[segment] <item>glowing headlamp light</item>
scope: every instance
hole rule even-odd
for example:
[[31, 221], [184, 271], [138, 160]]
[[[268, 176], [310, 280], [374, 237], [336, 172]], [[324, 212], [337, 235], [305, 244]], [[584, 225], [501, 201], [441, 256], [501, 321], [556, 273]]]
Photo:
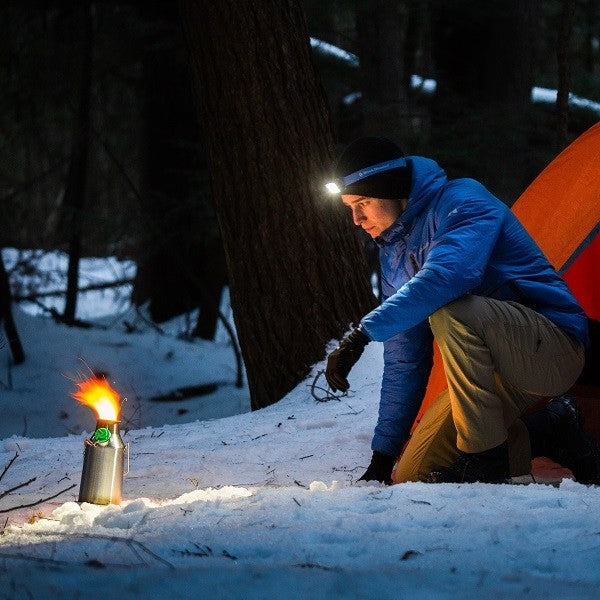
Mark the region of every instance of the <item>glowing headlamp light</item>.
[[326, 190], [332, 194], [339, 194], [343, 193], [344, 189], [354, 183], [375, 174], [407, 166], [406, 158], [400, 158], [376, 164], [359, 170], [348, 175], [325, 184]]
[[332, 182], [326, 183], [325, 186], [328, 192], [332, 194], [341, 194], [341, 190], [338, 183], [339, 182], [333, 181]]

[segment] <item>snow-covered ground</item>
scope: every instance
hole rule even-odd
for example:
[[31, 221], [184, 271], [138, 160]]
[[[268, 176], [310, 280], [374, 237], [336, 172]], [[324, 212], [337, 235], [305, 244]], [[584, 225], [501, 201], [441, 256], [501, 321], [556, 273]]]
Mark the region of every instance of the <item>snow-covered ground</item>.
[[[0, 428], [0, 598], [77, 598], [117, 592], [131, 598], [405, 598], [597, 598], [600, 580], [600, 488], [582, 486], [567, 478], [559, 485], [405, 484], [387, 487], [354, 483], [368, 465], [370, 439], [376, 417], [382, 361], [381, 345], [370, 343], [350, 378], [352, 389], [347, 397], [318, 403], [322, 378], [312, 385], [324, 362], [314, 365], [313, 373], [280, 402], [260, 411], [248, 412], [247, 388], [235, 389], [235, 363], [232, 349], [223, 331], [215, 343], [183, 341], [176, 336], [184, 317], [167, 325], [163, 336], [141, 322], [135, 333], [127, 333], [122, 321], [136, 318], [122, 303], [116, 313], [99, 319], [106, 329], [70, 329], [44, 316], [14, 310], [27, 357], [25, 364], [8, 369], [8, 348], [0, 349]], [[124, 400], [123, 440], [130, 445], [130, 470], [123, 480], [123, 504], [106, 506], [77, 503], [85, 440], [96, 425], [93, 413], [70, 397], [77, 381], [91, 370], [103, 370]], [[216, 381], [221, 383], [214, 395], [169, 402], [155, 402], [149, 399], [181, 386]], [[86, 294], [83, 309], [93, 314], [94, 294]]]

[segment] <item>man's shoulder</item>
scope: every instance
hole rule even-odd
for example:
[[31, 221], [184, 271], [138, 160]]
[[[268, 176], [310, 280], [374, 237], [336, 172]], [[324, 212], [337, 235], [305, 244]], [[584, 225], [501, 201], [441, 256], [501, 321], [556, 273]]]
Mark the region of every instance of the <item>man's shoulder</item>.
[[449, 179], [446, 183], [443, 191], [450, 194], [455, 194], [457, 193], [465, 195], [470, 195], [475, 194], [482, 197], [491, 197], [497, 199], [488, 189], [488, 188], [479, 181], [473, 178], [463, 177], [464, 178]]
[[457, 208], [460, 206], [465, 207], [471, 206], [479, 210], [485, 207], [505, 212], [509, 212], [509, 207], [491, 192], [480, 182], [471, 178], [461, 178], [448, 181], [441, 191], [436, 206], [441, 209], [448, 207]]

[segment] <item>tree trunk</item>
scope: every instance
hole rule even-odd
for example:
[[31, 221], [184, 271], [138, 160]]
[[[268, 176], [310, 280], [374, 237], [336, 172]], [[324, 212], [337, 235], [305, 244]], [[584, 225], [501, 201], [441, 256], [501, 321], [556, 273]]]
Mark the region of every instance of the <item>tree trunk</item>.
[[569, 95], [570, 87], [570, 61], [569, 50], [575, 12], [575, 0], [563, 0], [559, 28], [557, 44], [557, 59], [558, 79], [556, 109], [557, 118], [556, 135], [556, 152], [558, 153], [564, 149], [568, 142]]
[[23, 363], [25, 359], [25, 355], [14, 320], [11, 308], [11, 304], [12, 300], [8, 278], [2, 257], [0, 252], [0, 323], [4, 323], [6, 335], [13, 358], [14, 365]]
[[325, 197], [322, 191], [332, 154], [332, 136], [326, 102], [312, 63], [308, 36], [297, 0], [222, 0], [215, 2], [180, 0], [181, 14], [190, 53], [191, 69], [212, 180], [213, 195], [227, 257], [233, 313], [248, 377], [253, 410], [275, 403], [307, 376], [312, 365], [324, 357], [327, 342], [340, 336], [374, 304], [363, 256], [338, 200]]
[[223, 251], [220, 243], [213, 244], [211, 240], [218, 239], [218, 225], [210, 202], [202, 187], [208, 187], [202, 179], [206, 167], [200, 144], [198, 127], [185, 57], [185, 45], [177, 12], [168, 2], [150, 8], [163, 25], [145, 42], [143, 67], [144, 95], [143, 117], [145, 126], [142, 211], [145, 220], [143, 236], [138, 245], [138, 267], [132, 299], [137, 306], [147, 303], [151, 317], [158, 323], [199, 307], [205, 318], [215, 305], [209, 298], [220, 295], [225, 275], [216, 272], [217, 282], [206, 279], [206, 272], [214, 273], [214, 265], [224, 265]]
[[583, 37], [584, 37], [583, 64], [588, 76], [592, 77], [597, 70], [597, 66], [599, 55], [597, 44], [597, 33], [598, 17], [600, 17], [600, 2], [597, 0], [586, 0], [583, 8], [584, 12]]
[[82, 10], [83, 14], [83, 48], [79, 104], [76, 116], [70, 166], [65, 191], [64, 202], [68, 226], [69, 244], [69, 263], [68, 267], [66, 300], [64, 312], [64, 318], [66, 322], [74, 322], [75, 318], [79, 283], [79, 268], [82, 246], [83, 215], [86, 193], [88, 158], [89, 152], [91, 91], [92, 83], [93, 40], [93, 26], [92, 5], [88, 3]]
[[406, 22], [406, 17], [398, 0], [378, 0], [374, 2], [362, 3], [357, 11], [357, 31], [358, 49], [362, 79], [362, 101], [364, 116], [364, 133], [368, 135], [381, 134], [395, 140], [404, 148], [409, 134], [409, 115], [406, 83], [407, 79], [404, 72], [404, 46]]
[[205, 236], [203, 247], [203, 255], [204, 259], [199, 266], [198, 273], [201, 281], [199, 315], [192, 335], [204, 339], [213, 340], [216, 334], [217, 324], [220, 314], [220, 306], [223, 289], [227, 283], [227, 267], [221, 237], [214, 234]]

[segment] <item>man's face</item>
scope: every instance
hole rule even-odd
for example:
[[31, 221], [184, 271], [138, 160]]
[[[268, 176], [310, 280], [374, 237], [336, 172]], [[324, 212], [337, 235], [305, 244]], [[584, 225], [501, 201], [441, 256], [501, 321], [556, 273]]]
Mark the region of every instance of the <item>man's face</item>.
[[349, 195], [345, 194], [341, 196], [343, 203], [351, 209], [354, 224], [361, 227], [373, 238], [377, 237], [395, 222], [402, 212], [403, 208], [403, 202], [396, 200], [381, 199], [355, 195]]

